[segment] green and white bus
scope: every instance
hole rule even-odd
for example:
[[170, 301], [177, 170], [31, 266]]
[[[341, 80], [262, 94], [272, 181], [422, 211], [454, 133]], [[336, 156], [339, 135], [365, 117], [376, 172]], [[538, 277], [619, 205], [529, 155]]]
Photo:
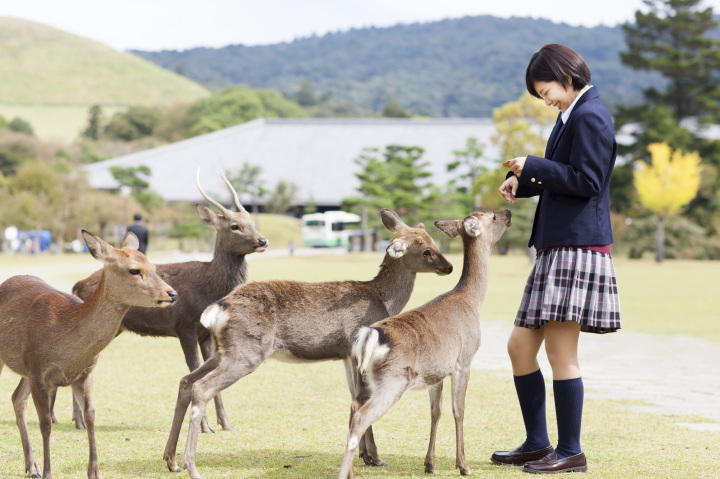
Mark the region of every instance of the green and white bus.
[[302, 216], [301, 221], [301, 231], [304, 244], [313, 247], [336, 247], [340, 246], [347, 247], [349, 243], [349, 239], [351, 232], [360, 228], [361, 219], [358, 215], [341, 211], [325, 211], [327, 212], [310, 214]]

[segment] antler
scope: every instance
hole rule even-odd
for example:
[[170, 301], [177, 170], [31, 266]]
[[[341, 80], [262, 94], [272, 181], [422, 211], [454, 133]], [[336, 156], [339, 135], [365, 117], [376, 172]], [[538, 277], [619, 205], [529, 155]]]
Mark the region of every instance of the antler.
[[200, 184], [199, 176], [200, 170], [198, 167], [196, 178], [196, 184], [200, 192], [205, 199], [210, 203], [220, 210], [221, 213], [227, 217], [229, 217], [231, 211], [227, 210], [226, 208], [216, 201], [212, 199], [205, 193]]
[[236, 191], [230, 182], [226, 177], [223, 171], [219, 169], [218, 173], [225, 183], [231, 192], [234, 198], [235, 204], [239, 212], [244, 212], [246, 211], [239, 201], [238, 195]]

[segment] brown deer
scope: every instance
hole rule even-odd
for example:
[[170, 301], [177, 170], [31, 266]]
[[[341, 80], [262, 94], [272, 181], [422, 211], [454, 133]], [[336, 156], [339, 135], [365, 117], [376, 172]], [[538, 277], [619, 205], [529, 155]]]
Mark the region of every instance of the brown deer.
[[435, 440], [441, 412], [443, 379], [451, 375], [453, 415], [455, 419], [456, 441], [456, 466], [464, 476], [471, 474], [464, 453], [463, 425], [465, 397], [472, 360], [480, 345], [480, 313], [487, 291], [488, 266], [491, 246], [497, 242], [511, 221], [511, 212], [504, 210], [488, 213], [476, 212], [469, 215], [463, 220], [434, 222], [436, 226], [451, 237], [462, 236], [464, 251], [463, 269], [460, 280], [454, 289], [417, 308], [410, 310], [360, 329], [352, 348], [352, 370], [355, 383], [346, 450], [339, 475], [340, 479], [353, 478], [353, 455], [365, 430], [381, 417], [411, 388], [428, 387], [431, 407], [431, 425], [429, 445], [425, 461], [425, 473], [434, 473]]
[[[192, 401], [188, 436], [184, 456], [185, 466], [193, 479], [201, 478], [194, 464], [200, 421], [207, 402], [220, 391], [252, 372], [270, 356], [282, 360], [300, 362], [335, 359], [349, 361], [353, 336], [359, 327], [400, 312], [409, 300], [417, 272], [433, 272], [443, 276], [452, 272], [452, 266], [442, 255], [422, 224], [415, 228], [408, 227], [392, 210], [382, 209], [381, 214], [384, 226], [394, 233], [377, 276], [369, 282], [350, 281], [311, 283], [283, 280], [253, 282], [240, 286], [227, 296], [211, 305], [203, 313], [201, 321], [212, 333], [217, 345], [217, 351], [207, 362], [181, 380], [174, 417], [164, 454], [169, 471], [180, 472], [175, 456], [178, 439], [188, 405]], [[377, 455], [372, 438], [372, 431], [368, 430], [365, 460], [377, 465], [384, 464]]]
[[73, 295], [58, 291], [39, 278], [27, 275], [10, 277], [0, 287], [0, 372], [5, 364], [22, 378], [12, 398], [24, 454], [26, 471], [32, 478], [40, 478], [40, 470], [33, 453], [29, 439], [26, 415], [27, 398], [31, 394], [38, 414], [43, 443], [44, 466], [42, 472], [42, 479], [51, 479], [50, 454], [50, 436], [52, 424], [49, 395], [61, 386], [72, 386], [73, 396], [83, 409], [89, 442], [88, 478], [93, 479], [100, 477], [94, 430], [94, 408], [92, 400], [92, 373], [100, 353], [117, 334], [122, 318], [131, 306], [162, 308], [173, 305], [178, 295], [157, 273], [155, 267], [138, 250], [138, 240], [131, 232], [126, 235], [118, 250], [83, 229], [82, 234], [92, 256], [104, 264], [98, 287], [86, 303]]
[[[213, 302], [225, 296], [234, 288], [247, 280], [247, 254], [265, 251], [269, 242], [257, 229], [249, 214], [241, 205], [237, 194], [223, 173], [218, 172], [233, 196], [238, 212], [233, 212], [208, 196], [200, 185], [198, 168], [196, 180], [197, 187], [204, 198], [221, 212], [217, 214], [200, 203], [195, 205], [198, 214], [203, 222], [216, 230], [216, 238], [212, 262], [196, 261], [158, 265], [157, 270], [161, 277], [175, 286], [179, 294], [179, 299], [173, 308], [165, 310], [135, 307], [126, 314], [120, 331], [128, 331], [145, 336], [178, 337], [188, 366], [192, 372], [202, 364], [198, 352], [198, 342], [205, 361], [212, 353], [212, 339], [207, 329], [200, 324], [200, 317], [204, 309]], [[72, 292], [83, 299], [89, 298], [97, 286], [100, 275], [99, 271], [89, 277], [76, 283]], [[219, 394], [215, 399], [217, 422], [225, 430], [232, 430]], [[77, 428], [83, 429], [82, 417], [75, 402], [73, 417]], [[204, 414], [202, 424], [202, 432], [213, 432]]]

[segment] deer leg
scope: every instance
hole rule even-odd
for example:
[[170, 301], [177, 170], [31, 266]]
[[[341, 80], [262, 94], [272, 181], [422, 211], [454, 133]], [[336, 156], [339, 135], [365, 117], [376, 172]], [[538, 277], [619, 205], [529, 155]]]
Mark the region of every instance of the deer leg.
[[[221, 395], [219, 392], [214, 398], [215, 407], [217, 419], [217, 423], [226, 431], [231, 431], [236, 430], [230, 423], [223, 404]], [[212, 336], [208, 336], [199, 341], [200, 348], [204, 361], [207, 361], [214, 353], [216, 348]]]
[[25, 471], [32, 478], [40, 479], [41, 474], [40, 469], [35, 459], [30, 442], [27, 424], [27, 417], [26, 412], [27, 400], [30, 394], [29, 382], [27, 378], [23, 377], [12, 395], [12, 400], [14, 409], [16, 416], [16, 422], [20, 433], [22, 446], [25, 460]]
[[[191, 372], [199, 368], [201, 364], [200, 357], [198, 350], [198, 338], [195, 330], [191, 331], [192, 332], [181, 331], [179, 335], [179, 339], [185, 356], [186, 362]], [[210, 428], [205, 409], [202, 413], [201, 429], [203, 433], [214, 433], [214, 431]]]
[[426, 473], [433, 474], [434, 472], [434, 465], [435, 449], [437, 430], [442, 410], [442, 401], [443, 383], [442, 381], [429, 389], [430, 406], [431, 414], [431, 429], [428, 449], [424, 464]]
[[43, 443], [43, 468], [42, 479], [51, 479], [52, 477], [50, 462], [50, 437], [52, 425], [52, 416], [50, 410], [50, 398], [48, 389], [44, 385], [37, 381], [30, 381], [29, 387], [38, 416]]
[[456, 441], [456, 468], [459, 468], [461, 475], [471, 475], [472, 473], [469, 468], [465, 457], [464, 444], [464, 436], [463, 425], [466, 393], [470, 375], [470, 369], [466, 367], [452, 375], [452, 408], [455, 421]]
[[[218, 365], [204, 377], [196, 382], [192, 387], [192, 404], [186, 446], [184, 454], [185, 467], [188, 471], [192, 479], [202, 479], [196, 467], [195, 458], [198, 436], [198, 432], [203, 410], [208, 402], [219, 392], [236, 382], [241, 378], [252, 372], [266, 359], [269, 354], [257, 355], [247, 354], [248, 357], [256, 356], [254, 361], [248, 358], [231, 358], [225, 355], [220, 356]], [[219, 357], [216, 355], [212, 358]]]
[[[372, 426], [369, 426], [364, 435], [360, 438], [359, 445], [359, 456], [367, 466], [387, 466], [388, 463], [379, 458], [373, 435]], [[346, 358], [344, 362], [348, 387], [352, 398], [356, 400], [357, 394], [357, 389], [356, 385], [359, 379], [355, 371], [352, 366], [350, 358]]]
[[72, 419], [75, 424], [75, 428], [81, 430], [86, 429], [86, 424], [83, 418], [83, 408], [77, 400], [73, 394], [73, 414]]
[[94, 423], [95, 411], [92, 399], [93, 379], [92, 372], [84, 378], [77, 381], [72, 385], [72, 389], [74, 400], [83, 411], [88, 436], [89, 450], [88, 479], [99, 479], [99, 466], [96, 447]]
[[182, 378], [179, 385], [178, 397], [177, 401], [170, 433], [164, 451], [163, 456], [168, 468], [172, 472], [180, 472], [183, 470], [177, 465], [176, 458], [176, 450], [179, 436], [186, 413], [192, 397], [192, 389], [195, 382], [204, 377], [217, 367], [219, 360], [216, 354], [199, 368]]
[[339, 475], [339, 479], [352, 479], [354, 476], [352, 468], [354, 455], [360, 440], [367, 428], [380, 418], [401, 398], [404, 392], [408, 389], [409, 383], [406, 381], [397, 380], [385, 382], [385, 387], [381, 390], [374, 390], [364, 404], [360, 405], [361, 399], [351, 407], [351, 417], [346, 450], [344, 456]]
[[50, 396], [50, 406], [53, 424], [58, 424], [60, 423], [58, 419], [56, 417], [54, 413], [54, 407], [57, 393], [57, 389], [51, 393]]

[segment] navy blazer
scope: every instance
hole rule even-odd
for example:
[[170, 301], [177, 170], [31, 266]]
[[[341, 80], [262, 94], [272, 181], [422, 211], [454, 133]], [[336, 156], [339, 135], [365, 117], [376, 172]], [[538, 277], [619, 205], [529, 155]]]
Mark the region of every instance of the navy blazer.
[[610, 220], [609, 185], [617, 154], [617, 147], [611, 118], [595, 87], [591, 87], [578, 99], [565, 125], [559, 118], [549, 138], [544, 158], [528, 155], [521, 174], [516, 197], [540, 196], [528, 245], [538, 249], [561, 246], [595, 246], [608, 245], [613, 242]]

